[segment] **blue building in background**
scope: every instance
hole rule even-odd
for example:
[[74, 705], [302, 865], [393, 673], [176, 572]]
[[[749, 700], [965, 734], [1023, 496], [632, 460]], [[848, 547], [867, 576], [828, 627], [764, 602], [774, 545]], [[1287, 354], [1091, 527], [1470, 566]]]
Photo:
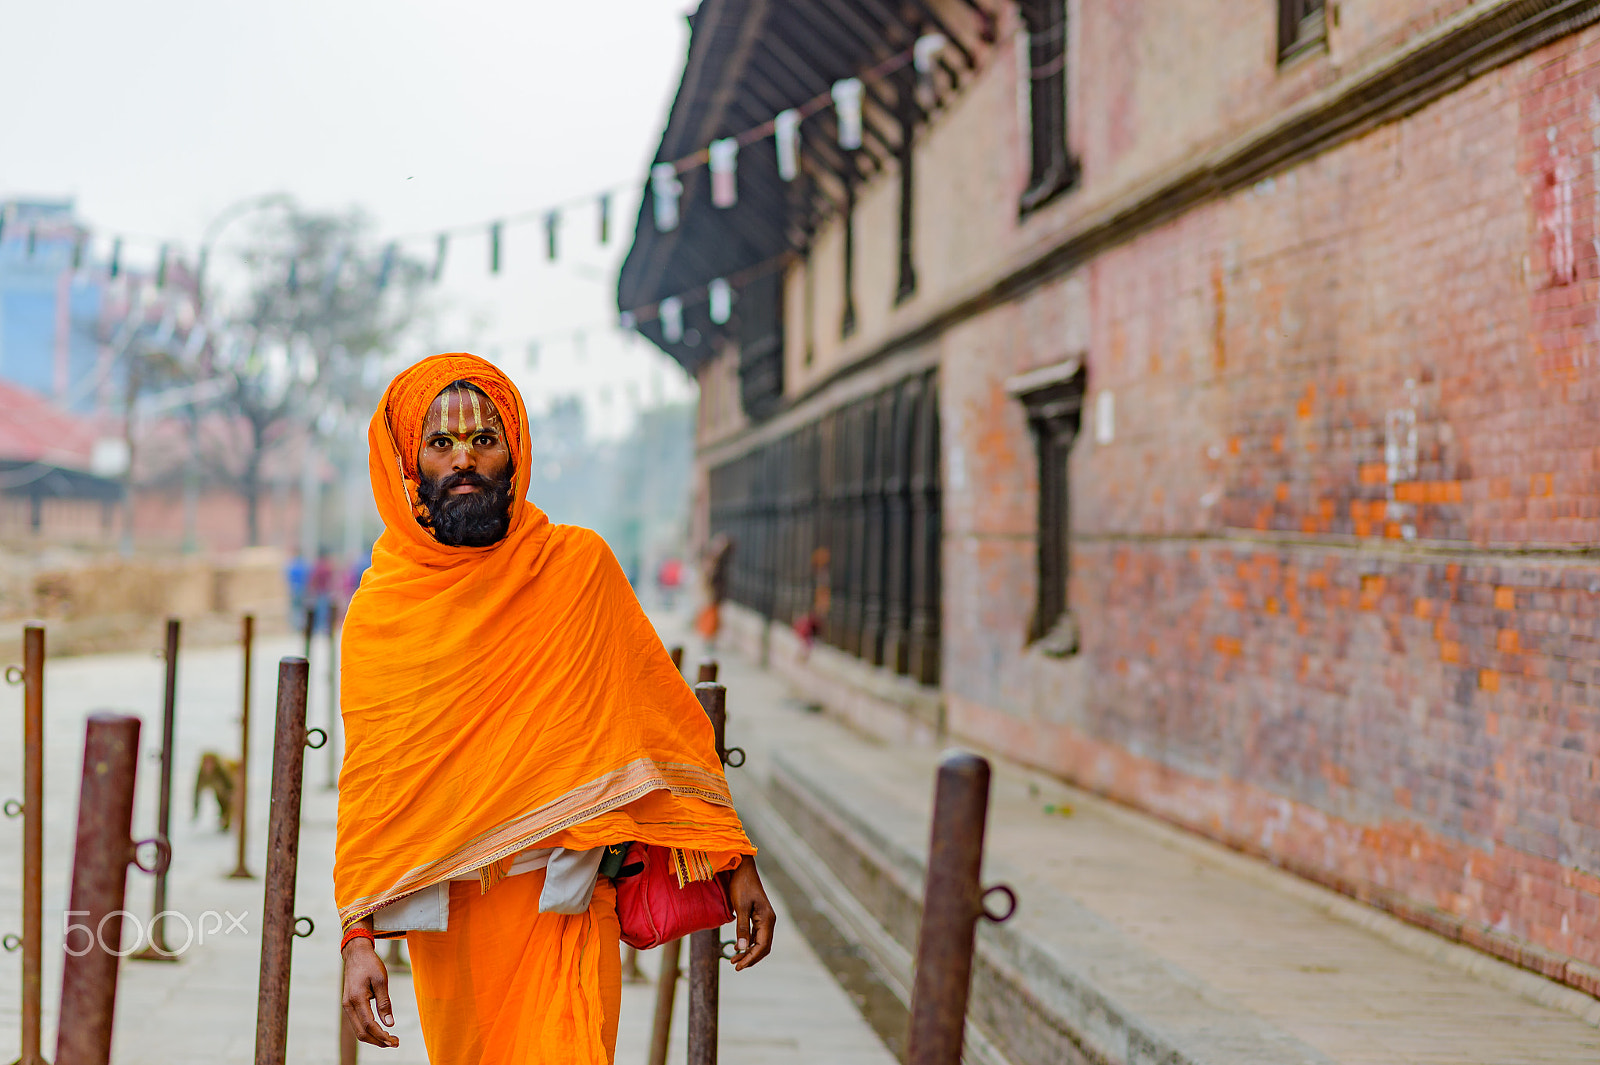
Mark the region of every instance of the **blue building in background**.
[[0, 200], [0, 379], [39, 392], [64, 408], [87, 413], [96, 407], [101, 349], [97, 334], [105, 297], [104, 273], [89, 270], [87, 232], [76, 219], [72, 200], [48, 201]]

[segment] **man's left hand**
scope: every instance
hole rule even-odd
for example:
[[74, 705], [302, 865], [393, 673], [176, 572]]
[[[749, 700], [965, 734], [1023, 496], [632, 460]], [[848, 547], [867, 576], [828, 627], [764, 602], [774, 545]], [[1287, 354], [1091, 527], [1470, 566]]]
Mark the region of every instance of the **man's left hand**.
[[770, 953], [776, 916], [759, 877], [754, 856], [744, 855], [740, 864], [732, 873], [729, 882], [729, 896], [736, 919], [736, 949], [733, 960], [735, 970], [742, 970], [757, 963]]

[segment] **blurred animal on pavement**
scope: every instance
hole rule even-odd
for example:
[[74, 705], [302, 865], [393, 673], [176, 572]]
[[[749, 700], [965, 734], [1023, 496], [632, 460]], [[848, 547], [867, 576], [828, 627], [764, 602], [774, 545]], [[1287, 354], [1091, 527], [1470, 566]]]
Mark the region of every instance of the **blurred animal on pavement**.
[[221, 830], [230, 830], [236, 784], [240, 765], [238, 760], [226, 758], [214, 751], [207, 751], [202, 754], [196, 779], [193, 797], [193, 818], [197, 819], [200, 814], [202, 793], [209, 790], [217, 803]]

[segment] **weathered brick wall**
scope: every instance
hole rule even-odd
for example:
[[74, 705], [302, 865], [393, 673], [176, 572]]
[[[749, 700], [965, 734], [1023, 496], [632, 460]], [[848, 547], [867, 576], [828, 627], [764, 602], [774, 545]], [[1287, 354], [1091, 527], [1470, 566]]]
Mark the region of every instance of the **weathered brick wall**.
[[[1600, 34], [1586, 31], [1485, 76], [1411, 116], [1105, 253], [1071, 277], [952, 328], [941, 338], [946, 470], [945, 680], [953, 729], [1178, 820], [1327, 877], [1391, 891], [1589, 962], [1600, 962], [1600, 558], [1600, 420], [1594, 416], [1600, 149]], [[1085, 351], [1090, 395], [1071, 470], [1074, 543], [1071, 601], [1083, 634], [1082, 654], [1061, 662], [1026, 651], [1023, 638], [1033, 593], [1034, 471], [1021, 408], [1002, 391], [1008, 375]], [[1101, 392], [1114, 396], [1115, 435], [1096, 444], [1092, 416]]]

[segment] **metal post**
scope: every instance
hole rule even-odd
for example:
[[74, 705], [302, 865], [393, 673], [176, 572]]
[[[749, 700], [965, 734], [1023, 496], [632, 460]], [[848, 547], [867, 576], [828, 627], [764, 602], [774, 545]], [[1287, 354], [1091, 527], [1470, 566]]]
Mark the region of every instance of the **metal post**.
[[234, 796], [233, 815], [236, 822], [238, 851], [236, 867], [229, 878], [242, 879], [254, 879], [247, 865], [248, 803], [250, 756], [250, 723], [254, 616], [247, 614], [242, 619], [241, 641], [242, 647], [242, 695], [240, 756]]
[[316, 615], [316, 607], [314, 605], [306, 607], [303, 625], [304, 651], [303, 657], [309, 662], [311, 654]]
[[309, 935], [296, 930], [301, 921], [312, 927], [309, 918], [295, 918], [294, 909], [305, 749], [318, 729], [308, 730], [305, 726], [309, 668], [305, 658], [285, 657], [280, 660], [264, 899], [255, 1060], [256, 1065], [285, 1065], [292, 942], [297, 935]]
[[327, 692], [328, 720], [326, 729], [328, 740], [326, 745], [328, 756], [325, 786], [326, 790], [337, 790], [341, 766], [340, 727], [341, 722], [339, 691], [340, 677], [339, 670], [340, 652], [338, 632], [339, 624], [339, 606], [336, 599], [330, 599], [328, 623], [328, 641], [327, 669], [328, 687]]
[[720, 929], [707, 929], [693, 933], [690, 937], [688, 1042], [687, 1065], [716, 1065], [718, 1058], [719, 963], [722, 959]]
[[339, 1065], [357, 1065], [358, 1060], [359, 1042], [344, 1010], [343, 1000], [344, 970], [341, 965], [341, 973], [338, 1008], [339, 1012], [338, 1023], [339, 1040], [338, 1059]]
[[676, 645], [670, 649], [669, 654], [675, 668], [681, 673], [683, 667], [684, 647], [681, 645]]
[[[706, 929], [690, 935], [688, 1045], [688, 1065], [716, 1065], [718, 1049], [719, 962], [722, 958], [720, 929]], [[712, 723], [716, 751], [720, 761], [727, 763], [725, 739], [726, 711], [726, 688], [719, 684], [703, 681], [695, 685], [694, 692]], [[716, 663], [707, 663], [700, 667], [701, 677], [705, 676], [708, 666], [714, 676]]]
[[717, 661], [702, 662], [698, 668], [697, 683], [717, 683], [719, 669]]
[[[21, 1054], [17, 1065], [47, 1065], [41, 1051], [42, 973], [43, 938], [42, 927], [43, 804], [43, 695], [44, 629], [40, 626], [24, 627], [24, 662], [20, 678], [24, 686], [24, 787], [20, 813], [23, 817], [22, 908], [22, 975]], [[9, 679], [15, 667], [7, 671]], [[13, 813], [8, 802], [7, 813]]]
[[715, 738], [715, 747], [720, 761], [727, 765], [728, 759], [728, 750], [726, 746], [726, 688], [720, 684], [702, 681], [694, 686], [694, 692], [712, 724]]
[[[108, 1065], [110, 1055], [127, 873], [136, 848], [130, 837], [141, 721], [131, 716], [97, 713], [88, 717], [69, 906], [56, 1060], [57, 1065]], [[165, 841], [158, 843], [158, 855], [165, 855]], [[158, 857], [158, 869], [166, 864]]]
[[[170, 841], [170, 822], [175, 733], [175, 711], [178, 655], [181, 623], [177, 618], [168, 618], [166, 623], [165, 658], [165, 685], [158, 815], [158, 836]], [[177, 956], [168, 950], [164, 934], [167, 897], [167, 870], [163, 868], [156, 873], [153, 900], [153, 913], [149, 930], [149, 941], [145, 948], [131, 956], [131, 960], [172, 962], [177, 960]]]
[[660, 949], [660, 967], [658, 971], [656, 1005], [651, 1038], [649, 1065], [666, 1065], [677, 982], [680, 975], [679, 964], [682, 939], [675, 939], [662, 945]]
[[976, 922], [983, 912], [980, 870], [990, 785], [990, 765], [984, 758], [968, 752], [954, 751], [943, 756], [937, 774], [927, 874], [912, 995], [907, 1061], [911, 1065], [960, 1065], [970, 982]]

